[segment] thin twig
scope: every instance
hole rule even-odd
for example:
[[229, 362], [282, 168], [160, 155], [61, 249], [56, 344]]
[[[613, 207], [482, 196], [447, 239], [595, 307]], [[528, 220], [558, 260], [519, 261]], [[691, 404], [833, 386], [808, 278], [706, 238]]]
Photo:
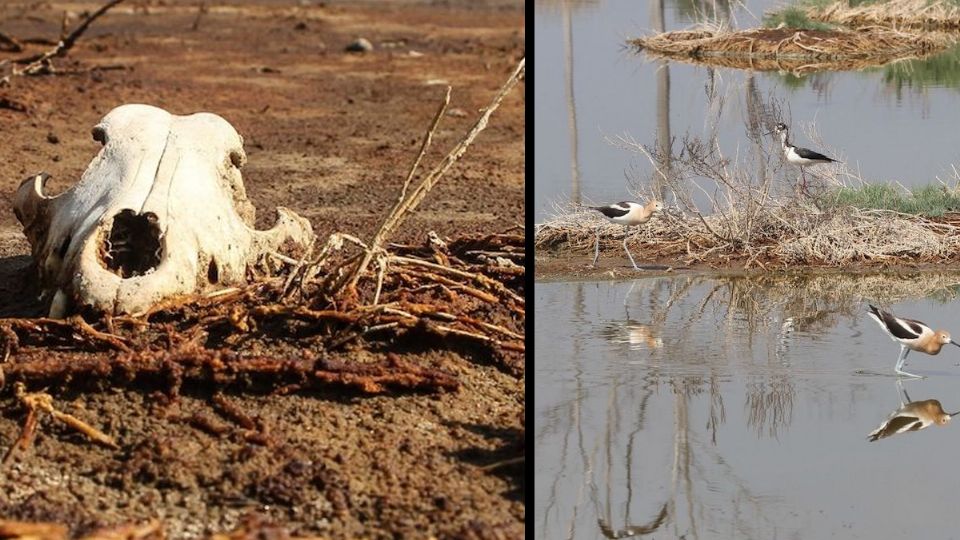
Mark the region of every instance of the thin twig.
[[[525, 58], [521, 58], [511, 75], [503, 85], [477, 121], [466, 135], [447, 155], [422, 181], [403, 202], [395, 206], [386, 219], [384, 225], [389, 224], [389, 228], [380, 235], [366, 252], [361, 262], [351, 270], [348, 281], [338, 283], [338, 288], [343, 284], [349, 284], [349, 289], [355, 287], [360, 275], [364, 272], [378, 249], [390, 231], [395, 230], [409, 213], [414, 210], [439, 180], [463, 155], [475, 139], [486, 127], [490, 117], [499, 107], [504, 97], [519, 81], [525, 70]], [[333, 291], [336, 295], [343, 288], [339, 288]]]

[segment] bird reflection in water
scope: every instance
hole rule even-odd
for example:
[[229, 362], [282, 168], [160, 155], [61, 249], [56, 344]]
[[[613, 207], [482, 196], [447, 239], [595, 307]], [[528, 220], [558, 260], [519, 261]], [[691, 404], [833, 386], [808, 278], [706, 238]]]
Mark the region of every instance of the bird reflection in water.
[[612, 343], [621, 344], [627, 344], [631, 350], [657, 349], [663, 347], [663, 340], [655, 335], [653, 327], [649, 325], [630, 320], [623, 322], [611, 323], [606, 326], [603, 331], [603, 335]]
[[598, 524], [602, 535], [607, 538], [614, 539], [620, 539], [649, 534], [655, 531], [661, 526], [668, 516], [668, 504], [665, 503], [662, 508], [658, 516], [648, 523], [640, 525], [627, 525], [621, 529], [614, 529], [602, 519], [598, 519]]
[[905, 399], [901, 399], [901, 407], [895, 411], [876, 429], [869, 434], [867, 439], [871, 442], [897, 434], [921, 430], [935, 424], [940, 425], [947, 425], [956, 413], [948, 413], [944, 411], [940, 402], [935, 399], [916, 401], [911, 401], [901, 382], [898, 379], [897, 384]]
[[603, 337], [611, 343], [628, 345], [631, 350], [650, 350], [663, 348], [663, 339], [658, 337], [656, 328], [652, 325], [641, 323], [631, 318], [628, 305], [630, 295], [637, 282], [633, 281], [624, 297], [623, 303], [626, 316], [624, 322], [611, 322], [606, 324], [600, 332]]

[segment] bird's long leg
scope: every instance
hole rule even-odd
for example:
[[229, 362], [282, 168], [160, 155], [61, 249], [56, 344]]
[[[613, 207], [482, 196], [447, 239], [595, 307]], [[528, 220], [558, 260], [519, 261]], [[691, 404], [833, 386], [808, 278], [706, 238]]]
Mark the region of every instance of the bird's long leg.
[[806, 181], [804, 168], [801, 166], [800, 168], [802, 177], [801, 192], [801, 193], [806, 195], [808, 193], [807, 188], [807, 181]]
[[625, 310], [626, 317], [629, 321], [630, 318], [628, 305], [628, 301], [633, 289], [636, 284], [637, 280], [632, 280], [631, 284], [624, 298], [623, 303]]
[[[627, 246], [627, 235], [625, 235], [623, 242], [623, 246], [635, 270], [641, 270], [636, 264]], [[626, 227], [627, 232], [629, 232], [629, 226]]]
[[902, 407], [911, 402], [909, 396], [902, 383], [902, 380], [899, 376], [896, 380], [896, 384], [898, 391], [898, 398]]
[[595, 246], [595, 255], [592, 263], [595, 268], [596, 266], [599, 255], [599, 238], [600, 228], [598, 227], [595, 232], [596, 233]]
[[895, 371], [899, 374], [905, 376], [916, 378], [924, 378], [923, 376], [917, 375], [907, 372], [903, 371], [902, 368], [906, 358], [910, 351], [911, 350], [904, 345], [901, 345], [901, 353], [895, 366]]

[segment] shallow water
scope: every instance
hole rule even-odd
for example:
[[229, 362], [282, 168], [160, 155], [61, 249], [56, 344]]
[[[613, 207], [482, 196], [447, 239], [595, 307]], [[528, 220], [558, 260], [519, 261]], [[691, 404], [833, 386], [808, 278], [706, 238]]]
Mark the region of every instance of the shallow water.
[[622, 282], [538, 283], [535, 291], [538, 316], [535, 323], [535, 504], [531, 520], [538, 538], [594, 538], [646, 531], [654, 538], [948, 538], [960, 531], [960, 516], [955, 512], [960, 470], [955, 461], [960, 443], [960, 421], [870, 442], [865, 437], [907, 400], [938, 399], [949, 412], [960, 411], [960, 349], [949, 347], [937, 356], [910, 354], [906, 369], [928, 378], [899, 382], [891, 373], [899, 349], [865, 313], [866, 302], [878, 302], [901, 314], [960, 332], [960, 275], [905, 275], [898, 278], [839, 276], [717, 279], [698, 277], [653, 278]]
[[[571, 200], [611, 202], [630, 197], [630, 183], [649, 179], [653, 170], [647, 158], [606, 141], [622, 134], [651, 147], [660, 139], [680, 141], [685, 135], [705, 136], [715, 132], [726, 155], [745, 154], [749, 148], [744, 122], [748, 86], [766, 100], [782, 100], [793, 126], [794, 143], [823, 151], [845, 161], [867, 181], [897, 181], [909, 187], [952, 178], [951, 164], [960, 162], [955, 126], [960, 125], [960, 50], [956, 49], [929, 60], [907, 62], [858, 72], [825, 72], [798, 78], [786, 73], [745, 71], [650, 60], [625, 48], [625, 39], [650, 34], [662, 26], [664, 30], [683, 29], [702, 19], [726, 19], [735, 28], [755, 27], [763, 13], [781, 3], [773, 0], [750, 0], [740, 3], [683, 0], [638, 2], [631, 0], [538, 0], [535, 9], [535, 76], [537, 87], [535, 107], [535, 221], [540, 222], [552, 213], [553, 204]], [[814, 123], [823, 141], [810, 141], [799, 128]]]

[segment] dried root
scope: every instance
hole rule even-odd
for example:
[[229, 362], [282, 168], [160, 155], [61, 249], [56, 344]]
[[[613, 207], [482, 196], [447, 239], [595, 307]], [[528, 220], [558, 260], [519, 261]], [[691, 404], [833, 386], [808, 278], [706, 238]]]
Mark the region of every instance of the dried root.
[[36, 433], [39, 413], [48, 413], [55, 419], [64, 423], [72, 429], [81, 433], [94, 442], [98, 443], [113, 449], [119, 448], [112, 438], [74, 416], [57, 410], [53, 405], [53, 396], [44, 392], [38, 392], [28, 393], [23, 382], [14, 383], [14, 389], [16, 397], [27, 410], [27, 415], [20, 435], [17, 440], [8, 450], [3, 459], [3, 465], [7, 465], [17, 451], [27, 451]]

